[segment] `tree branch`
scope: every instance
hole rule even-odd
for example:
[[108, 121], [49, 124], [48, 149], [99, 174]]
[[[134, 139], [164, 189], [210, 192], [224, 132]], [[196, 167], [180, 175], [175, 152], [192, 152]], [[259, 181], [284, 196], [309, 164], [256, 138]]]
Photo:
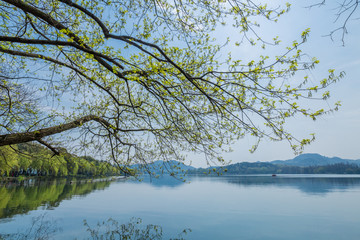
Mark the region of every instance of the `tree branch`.
[[60, 152], [54, 147], [48, 143], [41, 139], [36, 140], [41, 144], [45, 146], [51, 150], [54, 154], [53, 155], [53, 156], [57, 155], [56, 156], [60, 155]]
[[10, 134], [0, 135], [0, 146], [30, 142], [31, 141], [41, 141], [42, 138], [59, 133], [72, 129], [79, 127], [86, 123], [90, 121], [95, 121], [104, 125], [109, 128], [112, 125], [102, 118], [94, 115], [88, 115], [75, 120], [69, 123], [62, 124], [55, 126], [41, 129], [30, 132], [16, 133]]
[[55, 40], [47, 40], [33, 39], [29, 39], [17, 37], [4, 36], [0, 36], [0, 41], [5, 41], [14, 43], [35, 44], [44, 45], [65, 46], [73, 47], [81, 51], [103, 58], [119, 67], [119, 68], [124, 69], [124, 67], [117, 62], [112, 58], [99, 52], [92, 50], [93, 49], [83, 47], [74, 42], [63, 41]]

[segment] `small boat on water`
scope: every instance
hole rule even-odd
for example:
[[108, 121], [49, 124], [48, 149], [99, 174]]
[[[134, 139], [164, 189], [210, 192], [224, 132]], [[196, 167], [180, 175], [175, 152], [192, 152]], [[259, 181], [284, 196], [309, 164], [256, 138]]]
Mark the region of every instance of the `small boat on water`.
[[277, 175], [276, 174], [272, 174], [272, 177], [276, 177]]

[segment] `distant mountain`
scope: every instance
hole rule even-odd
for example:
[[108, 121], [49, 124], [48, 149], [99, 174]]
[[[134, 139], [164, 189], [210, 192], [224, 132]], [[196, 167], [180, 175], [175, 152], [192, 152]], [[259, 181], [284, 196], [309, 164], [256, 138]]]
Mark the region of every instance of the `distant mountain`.
[[205, 173], [212, 174], [220, 174], [218, 173], [227, 174], [360, 174], [360, 160], [355, 160], [343, 159], [336, 157], [330, 158], [317, 154], [303, 154], [289, 160], [280, 160], [268, 162], [242, 162], [228, 165], [220, 168], [218, 167], [201, 168], [190, 170], [187, 173], [194, 174], [201, 174]]
[[[274, 164], [267, 162], [261, 162], [253, 163], [243, 162], [229, 165], [221, 168], [217, 168], [197, 169], [188, 171], [189, 174], [199, 174], [201, 175], [205, 173], [213, 175], [224, 174], [360, 174], [360, 166], [355, 164], [343, 163], [339, 163], [327, 165], [319, 166], [292, 166], [286, 165]], [[215, 169], [215, 171], [212, 170]]]
[[139, 170], [141, 172], [145, 172], [150, 171], [158, 174], [167, 173], [178, 173], [185, 172], [189, 170], [194, 170], [195, 168], [196, 167], [189, 166], [184, 164], [184, 163], [173, 160], [167, 161], [166, 161], [159, 160], [152, 163], [144, 165], [138, 164], [132, 165], [132, 168], [135, 169]]
[[288, 160], [279, 160], [271, 161], [270, 163], [274, 164], [292, 166], [308, 167], [309, 166], [320, 166], [331, 165], [340, 163], [347, 164], [355, 164], [359, 166], [360, 166], [360, 160], [356, 160], [344, 159], [337, 157], [333, 157], [331, 158], [323, 156], [319, 154], [312, 154], [308, 153], [310, 154], [302, 154], [292, 159]]
[[179, 174], [183, 173], [194, 174], [204, 174], [202, 173], [215, 174], [224, 173], [231, 174], [327, 174], [360, 174], [360, 160], [354, 160], [344, 159], [337, 157], [330, 158], [317, 154], [303, 154], [289, 160], [279, 160], [268, 162], [242, 162], [220, 167], [197, 168], [186, 165], [181, 162], [175, 161], [161, 161], [161, 160], [145, 165], [134, 165], [131, 167], [138, 170], [138, 171], [143, 173], [150, 172], [158, 174]]

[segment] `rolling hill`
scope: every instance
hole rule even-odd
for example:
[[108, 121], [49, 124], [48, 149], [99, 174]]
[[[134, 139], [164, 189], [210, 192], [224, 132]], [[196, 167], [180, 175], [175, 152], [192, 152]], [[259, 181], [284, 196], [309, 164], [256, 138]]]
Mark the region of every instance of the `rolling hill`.
[[345, 164], [355, 164], [359, 166], [360, 166], [360, 160], [356, 160], [344, 159], [337, 157], [333, 157], [331, 158], [320, 155], [320, 154], [309, 153], [307, 154], [302, 154], [292, 159], [288, 160], [279, 160], [271, 161], [270, 163], [281, 165], [294, 166], [304, 167], [313, 166], [322, 166], [336, 164], [342, 163]]

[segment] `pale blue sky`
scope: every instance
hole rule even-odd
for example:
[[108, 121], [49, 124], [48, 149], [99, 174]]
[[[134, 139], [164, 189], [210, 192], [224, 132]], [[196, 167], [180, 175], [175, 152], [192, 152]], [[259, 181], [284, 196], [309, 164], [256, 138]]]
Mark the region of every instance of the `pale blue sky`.
[[[324, 106], [330, 105], [339, 100], [343, 103], [339, 111], [322, 117], [315, 121], [298, 117], [289, 121], [288, 127], [296, 136], [305, 138], [311, 133], [316, 133], [316, 141], [305, 148], [304, 153], [318, 153], [330, 157], [336, 156], [351, 159], [360, 159], [360, 93], [360, 30], [359, 26], [360, 20], [353, 20], [360, 17], [360, 10], [357, 10], [347, 26], [349, 34], [345, 36], [345, 46], [342, 46], [341, 38], [337, 37], [333, 41], [328, 37], [323, 36], [339, 26], [340, 22], [334, 23], [335, 17], [335, 0], [320, 8], [316, 7], [310, 10], [304, 7], [315, 2], [308, 0], [306, 1], [293, 1], [291, 11], [281, 18], [277, 24], [264, 24], [259, 30], [259, 34], [270, 39], [275, 35], [279, 35], [284, 43], [289, 43], [298, 38], [302, 31], [307, 28], [311, 29], [309, 40], [304, 47], [304, 51], [320, 59], [320, 65], [310, 73], [311, 81], [317, 82], [326, 76], [327, 70], [333, 68], [338, 71], [346, 71], [346, 76], [341, 81], [329, 88], [332, 96]], [[251, 162], [290, 159], [295, 156], [287, 142], [271, 142], [265, 141], [261, 142], [256, 152], [251, 154], [248, 150], [255, 141], [250, 137], [246, 137], [232, 146], [234, 151], [224, 155], [225, 160], [235, 162], [247, 161]], [[257, 52], [247, 47], [243, 47], [238, 53], [247, 58], [255, 57]], [[194, 166], [204, 166], [204, 161], [200, 160], [202, 156], [189, 156]], [[274, 50], [269, 49], [265, 54], [271, 54]], [[232, 38], [237, 37], [232, 34]], [[277, 1], [283, 3], [286, 1]]]
[[[308, 138], [310, 133], [316, 133], [316, 141], [305, 148], [304, 153], [318, 153], [330, 157], [336, 156], [351, 159], [360, 159], [360, 148], [359, 144], [360, 128], [360, 79], [360, 48], [359, 44], [360, 40], [360, 20], [351, 20], [347, 26], [349, 33], [346, 37], [344, 47], [340, 38], [336, 37], [334, 41], [324, 36], [341, 24], [341, 20], [335, 24], [335, 1], [328, 0], [332, 5], [326, 5], [320, 8], [316, 7], [310, 10], [304, 7], [315, 2], [311, 0], [293, 1], [290, 12], [280, 18], [278, 23], [272, 24], [263, 22], [257, 32], [266, 39], [271, 40], [274, 36], [279, 36], [283, 43], [279, 48], [267, 48], [262, 52], [245, 44], [238, 48], [230, 49], [233, 55], [237, 55], [246, 62], [260, 55], [278, 55], [284, 52], [285, 46], [290, 45], [293, 40], [299, 40], [301, 32], [308, 28], [312, 29], [307, 43], [303, 46], [304, 52], [320, 59], [320, 64], [309, 73], [311, 81], [315, 83], [327, 76], [327, 70], [334, 68], [337, 72], [346, 71], [346, 76], [338, 83], [330, 87], [331, 97], [326, 104], [322, 102], [324, 109], [339, 100], [343, 103], [339, 112], [321, 117], [315, 122], [309, 119], [297, 117], [289, 121], [287, 128], [299, 138]], [[265, 140], [261, 142], [256, 152], [252, 154], [248, 151], [256, 140], [250, 137], [246, 137], [232, 146], [234, 151], [223, 155], [225, 160], [235, 162], [249, 161], [251, 162], [290, 159], [294, 157], [294, 153], [287, 142], [270, 142]], [[227, 33], [234, 44], [239, 38], [234, 31], [229, 31], [225, 29], [216, 36], [219, 40], [225, 41]], [[203, 156], [189, 154], [188, 158], [194, 166], [207, 166]], [[267, 0], [273, 5], [279, 4], [284, 5], [286, 1], [278, 0]], [[353, 18], [360, 17], [360, 10], [357, 10]], [[320, 102], [313, 102], [314, 105]]]

